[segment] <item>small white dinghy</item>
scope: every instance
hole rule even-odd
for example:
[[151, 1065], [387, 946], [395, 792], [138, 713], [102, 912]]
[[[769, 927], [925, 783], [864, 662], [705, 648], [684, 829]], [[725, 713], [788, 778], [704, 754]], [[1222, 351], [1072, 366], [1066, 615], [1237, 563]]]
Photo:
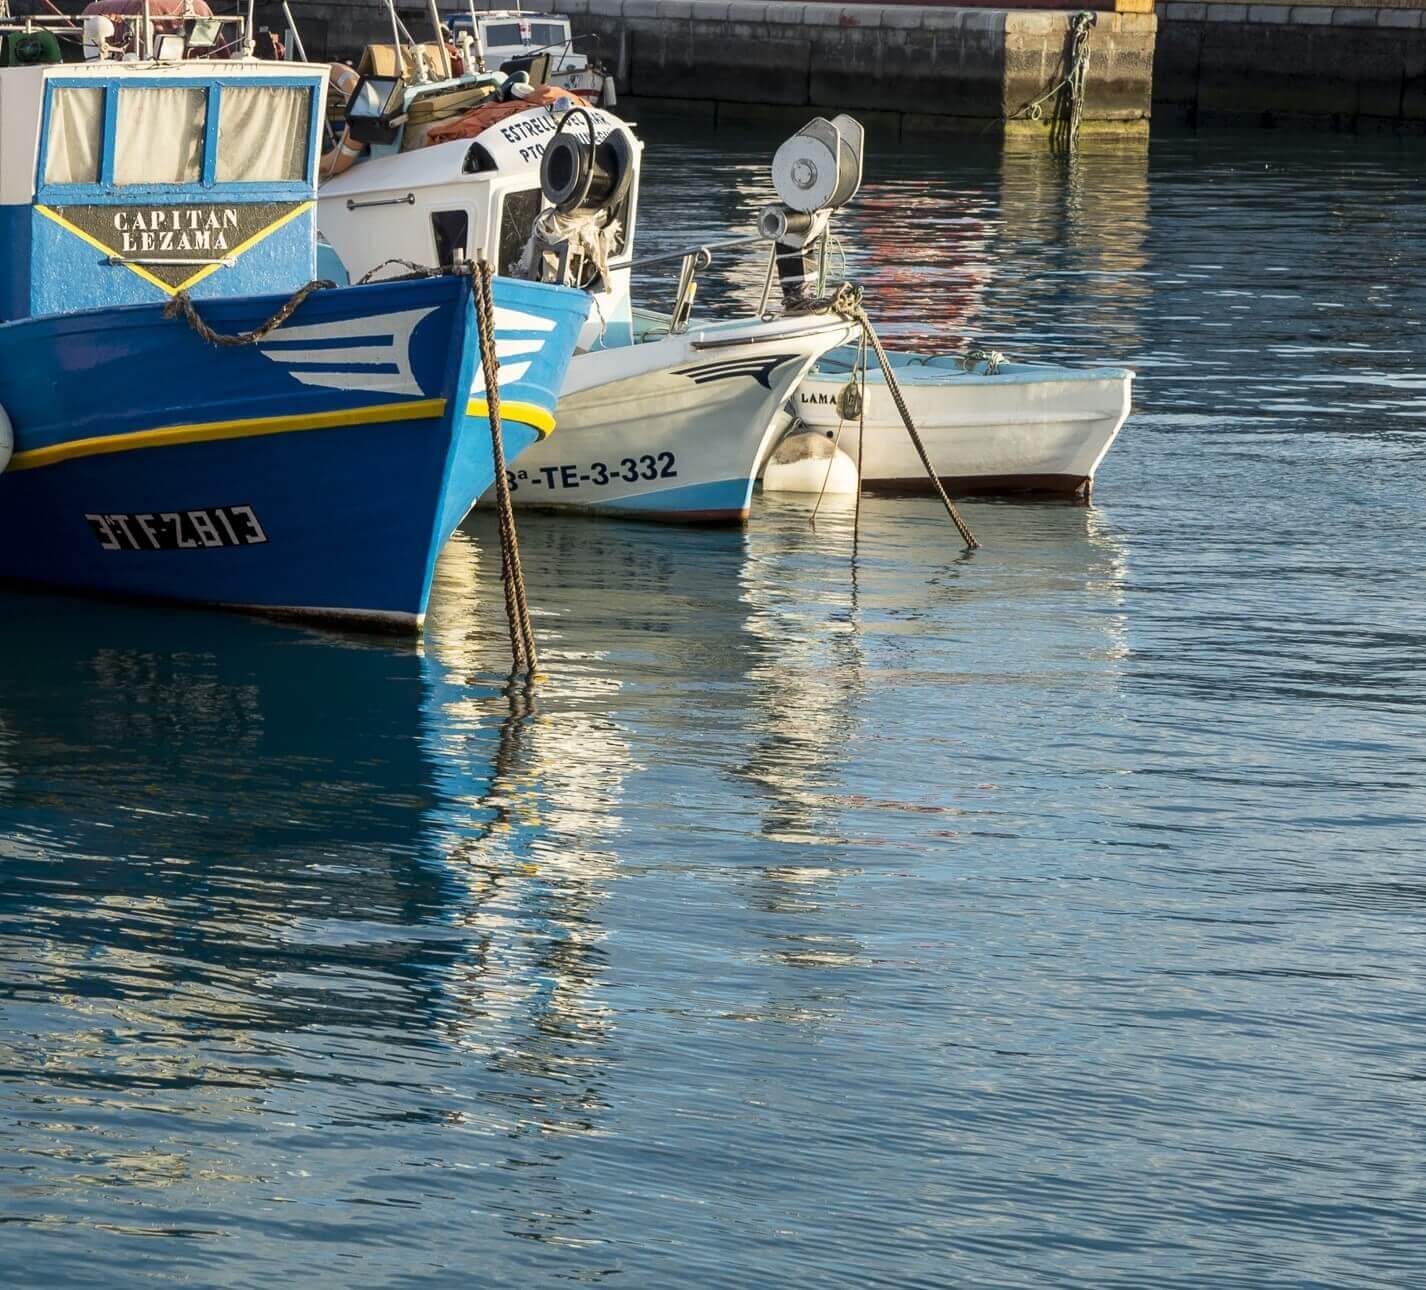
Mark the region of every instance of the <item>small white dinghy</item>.
[[[978, 351], [964, 357], [888, 353], [888, 359], [941, 484], [952, 494], [1063, 496], [1088, 501], [1096, 471], [1129, 414], [1134, 372], [1120, 368], [1075, 368], [1007, 362]], [[840, 418], [838, 395], [855, 375], [857, 349], [844, 345], [822, 357], [794, 395], [796, 415], [808, 430], [836, 440], [840, 426], [839, 447], [855, 462], [860, 460], [864, 487], [890, 492], [929, 492], [931, 483], [896, 408], [873, 353], [867, 374], [864, 448], [859, 442], [859, 422]]]

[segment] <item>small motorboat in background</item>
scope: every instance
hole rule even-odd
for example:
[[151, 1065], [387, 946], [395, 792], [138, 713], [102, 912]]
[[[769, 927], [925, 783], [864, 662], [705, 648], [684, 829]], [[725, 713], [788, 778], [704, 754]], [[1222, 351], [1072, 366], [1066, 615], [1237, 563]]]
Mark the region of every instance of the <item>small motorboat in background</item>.
[[[1130, 412], [1134, 372], [1119, 367], [1079, 368], [1007, 362], [996, 354], [975, 351], [965, 356], [924, 356], [896, 351], [888, 354], [895, 378], [943, 487], [953, 494], [1056, 496], [1088, 501], [1095, 474]], [[797, 389], [792, 434], [824, 435], [860, 467], [863, 487], [888, 492], [930, 492], [932, 485], [901, 418], [873, 352], [866, 375], [865, 444], [861, 445], [859, 417], [843, 415], [842, 393], [850, 383], [859, 387], [857, 349], [848, 345], [824, 356]], [[770, 490], [778, 486], [775, 479], [764, 483]]]

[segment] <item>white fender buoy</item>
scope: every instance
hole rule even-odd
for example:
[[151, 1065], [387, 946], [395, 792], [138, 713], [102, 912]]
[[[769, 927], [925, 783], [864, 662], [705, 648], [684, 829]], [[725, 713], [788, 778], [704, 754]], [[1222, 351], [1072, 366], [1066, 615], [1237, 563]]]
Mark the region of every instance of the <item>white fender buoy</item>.
[[0, 407], [0, 473], [3, 473], [8, 466], [13, 452], [13, 430], [11, 422], [3, 407]]
[[854, 495], [858, 490], [857, 468], [853, 460], [821, 431], [801, 430], [787, 435], [773, 452], [764, 471], [763, 489], [772, 492], [820, 494], [824, 491], [829, 495]]

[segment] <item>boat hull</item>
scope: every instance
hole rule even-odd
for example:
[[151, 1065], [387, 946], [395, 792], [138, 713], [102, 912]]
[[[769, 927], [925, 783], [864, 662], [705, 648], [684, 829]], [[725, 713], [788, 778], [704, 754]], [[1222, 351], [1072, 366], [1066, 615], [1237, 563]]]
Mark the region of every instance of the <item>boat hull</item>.
[[[344, 620], [368, 626], [411, 630], [421, 625], [438, 549], [495, 475], [484, 400], [472, 393], [478, 350], [469, 280], [452, 277], [318, 292], [288, 322], [257, 345], [215, 348], [155, 305], [46, 318], [0, 327], [0, 400], [15, 427], [14, 457], [0, 480], [0, 577], [72, 591]], [[550, 429], [554, 402], [586, 305], [576, 293], [500, 281], [495, 294], [505, 313], [541, 327], [542, 347], [505, 401], [505, 449], [511, 460]], [[275, 298], [204, 303], [203, 317], [216, 331], [232, 334], [257, 326], [283, 302]]]
[[[904, 367], [892, 356], [903, 395], [942, 486], [961, 495], [1035, 495], [1087, 499], [1097, 470], [1130, 411], [1133, 373], [1122, 369], [1073, 369], [1010, 364], [994, 377], [926, 363]], [[871, 372], [867, 384], [864, 448], [856, 421], [841, 424], [839, 446], [855, 462], [860, 456], [863, 486], [870, 490], [901, 493], [931, 492], [932, 485], [879, 371]], [[836, 439], [840, 420], [835, 398], [851, 374], [837, 362], [831, 371], [819, 366], [798, 388], [795, 404], [798, 417], [807, 427]]]
[[850, 324], [822, 317], [722, 325], [575, 356], [558, 406], [559, 433], [530, 449], [509, 474], [516, 505], [623, 516], [660, 522], [706, 524], [739, 523], [747, 519], [755, 478], [780, 432], [782, 408], [818, 356], [850, 337]]

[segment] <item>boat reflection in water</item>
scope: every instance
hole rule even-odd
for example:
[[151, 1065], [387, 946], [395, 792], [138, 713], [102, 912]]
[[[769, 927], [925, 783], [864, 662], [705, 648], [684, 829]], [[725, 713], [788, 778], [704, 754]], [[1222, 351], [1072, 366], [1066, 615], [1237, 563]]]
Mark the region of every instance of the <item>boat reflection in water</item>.
[[[963, 782], [927, 782], [914, 766], [895, 770], [905, 722], [920, 727], [928, 710], [945, 710], [947, 680], [965, 694], [948, 702], [966, 710], [966, 726], [950, 725], [943, 737], [952, 744], [994, 718], [973, 710], [995, 694], [997, 675], [1028, 684], [1027, 660], [1040, 658], [1038, 640], [1051, 633], [1064, 641], [1065, 656], [1091, 659], [1095, 686], [1116, 686], [1128, 651], [1123, 600], [1129, 552], [1104, 513], [1091, 507], [971, 505], [967, 511], [984, 548], [967, 558], [938, 505], [864, 498], [857, 555], [852, 557], [852, 503], [825, 500], [814, 531], [807, 523], [813, 500], [775, 494], [764, 498], [753, 529], [750, 559], [739, 580], [743, 627], [751, 640], [747, 670], [752, 750], [738, 773], [765, 798], [761, 827], [770, 860], [749, 873], [744, 892], [751, 907], [770, 915], [768, 956], [790, 966], [853, 966], [860, 962], [865, 929], [841, 892], [847, 878], [867, 868], [898, 867], [908, 837], [958, 840], [971, 849], [984, 822], [983, 765]], [[805, 995], [792, 983], [777, 1009], [784, 1018], [811, 1019], [836, 1006], [823, 981]], [[896, 786], [869, 792], [868, 782]]]
[[[476, 953], [453, 968], [447, 987], [453, 1009], [440, 1020], [443, 1034], [463, 1048], [552, 1079], [580, 1072], [609, 1029], [609, 1013], [597, 997], [604, 933], [598, 914], [619, 865], [613, 842], [622, 825], [618, 810], [630, 755], [623, 731], [606, 713], [612, 688], [598, 666], [584, 670], [564, 662], [534, 690], [523, 685], [490, 690], [489, 669], [500, 664], [504, 629], [497, 554], [481, 580], [479, 551], [499, 552], [494, 532], [479, 547], [467, 531], [459, 531], [448, 544], [437, 569], [434, 597], [438, 606], [428, 644], [440, 668], [433, 690], [432, 750], [444, 807], [436, 825], [445, 871], [464, 891], [451, 920], [473, 936]], [[586, 1084], [567, 1108], [571, 1127], [587, 1127], [587, 1097], [598, 1098]], [[525, 565], [534, 587], [557, 587], [527, 551]], [[540, 1115], [542, 1132], [557, 1130], [563, 1123], [548, 1105]], [[490, 756], [490, 781], [469, 773]]]
[[[297, 1155], [318, 1152], [330, 1127], [395, 1115], [497, 1135], [512, 1166], [534, 1164], [518, 1138], [587, 1129], [601, 1102], [600, 903], [616, 862], [598, 838], [617, 786], [584, 782], [584, 757], [618, 763], [618, 749], [597, 723], [534, 718], [486, 679], [469, 676], [459, 634], [445, 629], [427, 651], [230, 617], [107, 607], [103, 616], [65, 598], [6, 596], [7, 618], [27, 625], [6, 644], [10, 679], [0, 695], [0, 979], [12, 1024], [0, 1029], [0, 1064], [10, 1073], [5, 1095], [54, 1123], [8, 1148], [32, 1182], [13, 1212], [41, 1216], [61, 1193], [94, 1187], [93, 1161], [110, 1154], [114, 1186], [95, 1190], [92, 1221], [144, 1227], [145, 1189], [204, 1179], [216, 1221], [230, 1189], [260, 1183], [304, 1199], [362, 1168], [360, 1153], [325, 1152], [305, 1183], [286, 1176]], [[105, 1108], [149, 1103], [176, 1117], [172, 1150], [136, 1116], [108, 1120]], [[439, 571], [445, 593], [474, 547], [459, 538]], [[240, 1145], [261, 1128], [261, 1149]]]

